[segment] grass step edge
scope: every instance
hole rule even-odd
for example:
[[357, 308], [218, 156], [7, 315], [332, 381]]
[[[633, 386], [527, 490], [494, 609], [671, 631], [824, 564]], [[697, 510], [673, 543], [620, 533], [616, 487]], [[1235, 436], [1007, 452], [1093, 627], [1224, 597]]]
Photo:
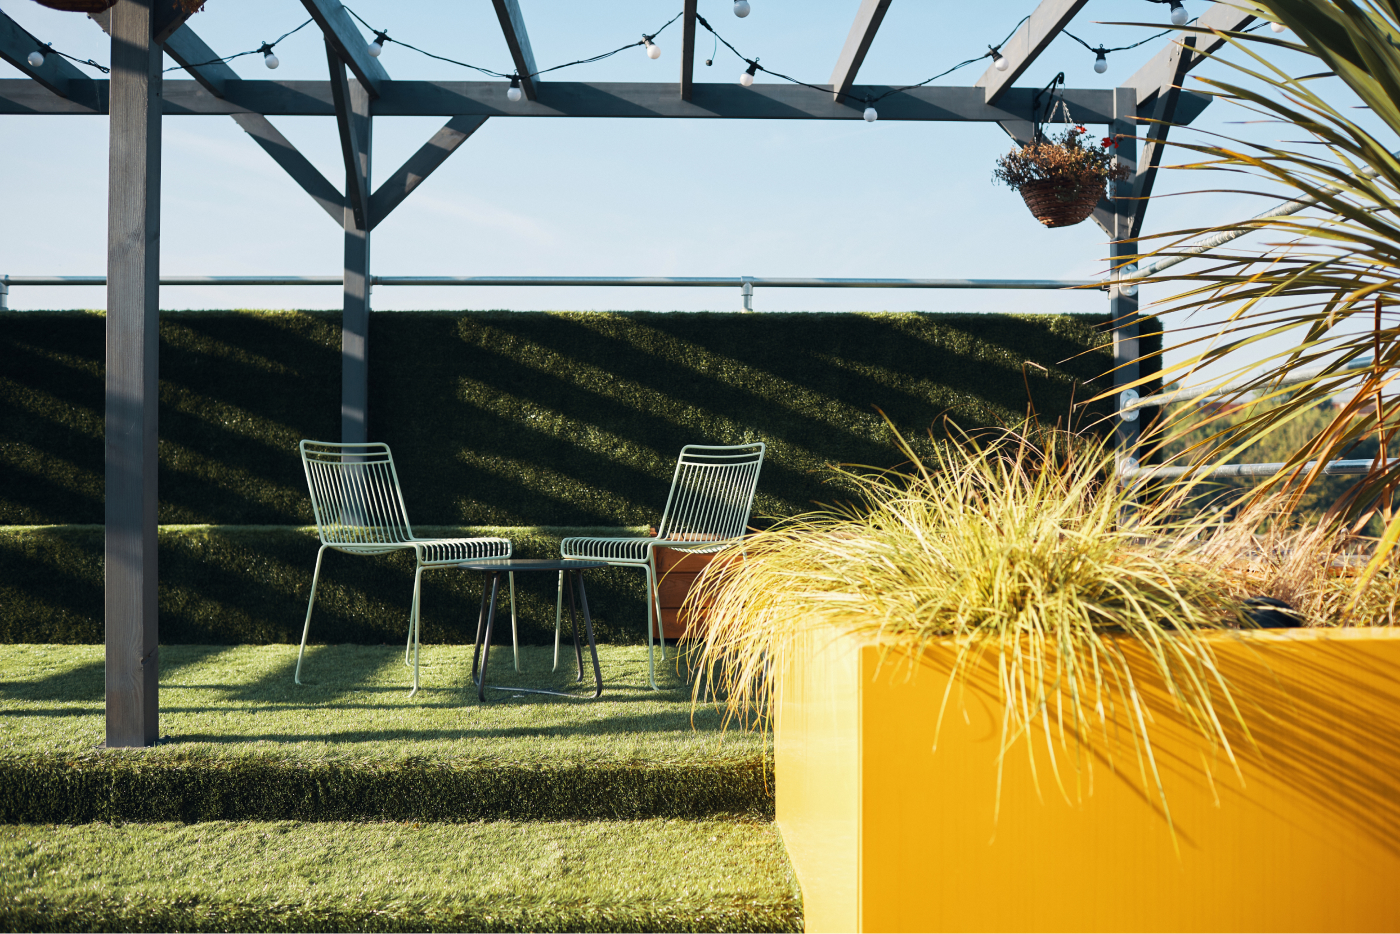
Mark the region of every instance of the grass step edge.
[[60, 823], [237, 820], [551, 820], [640, 819], [658, 817], [689, 819], [728, 815], [772, 820], [774, 809], [772, 765], [757, 756], [702, 764], [660, 763], [551, 766], [504, 764], [295, 762], [249, 758], [162, 762], [123, 755], [77, 759], [53, 757], [0, 758], [0, 823]]

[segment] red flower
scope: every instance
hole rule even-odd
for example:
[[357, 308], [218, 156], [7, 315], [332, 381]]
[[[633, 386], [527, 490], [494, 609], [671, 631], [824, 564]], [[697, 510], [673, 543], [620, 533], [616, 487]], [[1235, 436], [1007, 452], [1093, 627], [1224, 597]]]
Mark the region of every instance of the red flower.
[[1084, 125], [1078, 125], [1074, 128], [1080, 133], [1084, 133], [1088, 130]]
[[1116, 138], [1110, 137], [1103, 137], [1100, 144], [1105, 148], [1116, 148], [1120, 142]]

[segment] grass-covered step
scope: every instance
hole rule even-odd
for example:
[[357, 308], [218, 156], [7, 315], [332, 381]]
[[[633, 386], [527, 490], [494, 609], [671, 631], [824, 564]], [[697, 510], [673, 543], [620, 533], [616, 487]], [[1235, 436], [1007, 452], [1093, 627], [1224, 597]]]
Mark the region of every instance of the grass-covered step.
[[0, 929], [16, 931], [396, 931], [801, 931], [800, 897], [776, 828], [764, 822], [655, 820], [650, 821], [410, 823], [235, 822], [0, 826]]
[[[720, 715], [710, 707], [691, 708], [690, 690], [670, 660], [658, 671], [659, 693], [646, 686], [646, 647], [600, 646], [604, 693], [598, 701], [496, 691], [481, 705], [470, 678], [471, 646], [424, 646], [420, 691], [410, 700], [402, 646], [315, 646], [308, 648], [300, 686], [293, 684], [296, 646], [163, 646], [160, 651], [161, 745], [145, 750], [99, 750], [104, 727], [102, 646], [0, 645], [0, 822], [252, 819], [337, 820], [621, 819], [772, 814], [772, 778], [762, 736], [722, 727]], [[494, 647], [488, 681], [492, 684], [571, 689], [571, 646], [554, 674], [550, 647], [522, 647], [522, 674], [514, 673], [509, 644]]]

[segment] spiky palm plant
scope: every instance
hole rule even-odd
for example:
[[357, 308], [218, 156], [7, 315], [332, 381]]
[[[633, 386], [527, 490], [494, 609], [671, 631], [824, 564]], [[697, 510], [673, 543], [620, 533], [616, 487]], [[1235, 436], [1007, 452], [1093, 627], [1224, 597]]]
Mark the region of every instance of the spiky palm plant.
[[[1233, 4], [1290, 29], [1295, 39], [1258, 32], [1227, 34], [1240, 56], [1228, 63], [1237, 80], [1201, 79], [1218, 98], [1311, 137], [1316, 145], [1267, 144], [1219, 138], [1198, 144], [1174, 142], [1197, 157], [1180, 168], [1243, 173], [1315, 206], [1300, 212], [1165, 234], [1166, 244], [1135, 258], [1140, 263], [1185, 252], [1186, 245], [1203, 237], [1247, 228], [1269, 237], [1265, 244], [1200, 252], [1206, 268], [1154, 277], [1186, 286], [1164, 305], [1172, 311], [1224, 312], [1223, 323], [1193, 327], [1176, 347], [1184, 359], [1163, 371], [1163, 379], [1193, 381], [1192, 373], [1208, 365], [1223, 376], [1199, 385], [1203, 397], [1230, 383], [1232, 398], [1267, 401], [1187, 447], [1185, 458], [1202, 463], [1224, 463], [1269, 433], [1295, 426], [1327, 398], [1351, 394], [1327, 422], [1294, 450], [1283, 472], [1260, 485], [1260, 498], [1288, 489], [1295, 497], [1322, 476], [1323, 465], [1363, 438], [1382, 436], [1381, 457], [1336, 518], [1354, 525], [1380, 506], [1385, 530], [1363, 582], [1383, 564], [1400, 535], [1400, 514], [1390, 514], [1388, 497], [1400, 476], [1400, 459], [1387, 460], [1385, 443], [1395, 423], [1384, 395], [1400, 365], [1400, 324], [1391, 310], [1400, 301], [1400, 159], [1391, 151], [1400, 132], [1400, 3], [1383, 0], [1232, 0]], [[1180, 438], [1219, 418], [1191, 407], [1165, 421], [1165, 438]], [[1355, 102], [1326, 78], [1338, 77], [1387, 132], [1388, 142], [1353, 119]], [[1282, 339], [1290, 348], [1259, 359], [1262, 342]], [[1289, 57], [1312, 65], [1299, 69], [1275, 64]]]

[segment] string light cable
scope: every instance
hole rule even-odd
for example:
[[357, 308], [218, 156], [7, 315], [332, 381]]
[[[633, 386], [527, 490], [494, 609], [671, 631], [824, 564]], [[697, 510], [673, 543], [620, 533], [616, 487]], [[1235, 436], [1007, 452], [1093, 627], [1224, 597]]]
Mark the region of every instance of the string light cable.
[[[275, 46], [313, 22], [310, 17], [298, 26], [280, 36], [272, 42], [264, 42], [257, 48], [204, 62], [191, 64], [189, 68], [196, 68], [228, 62], [253, 54], [263, 54], [265, 65], [270, 69], [276, 69], [280, 63], [276, 55], [272, 51]], [[185, 66], [178, 65], [164, 69], [165, 73], [182, 70]]]
[[[518, 89], [521, 77], [531, 78], [565, 68], [597, 62], [636, 47], [647, 47], [649, 58], [659, 57], [659, 47], [652, 41], [683, 15], [683, 10], [652, 33], [644, 34], [642, 39], [601, 54], [542, 69], [522, 76], [517, 73], [508, 73], [483, 67], [430, 52], [399, 39], [391, 39], [385, 30], [376, 29], [347, 5], [346, 10], [362, 25], [376, 35], [375, 42], [382, 43], [392, 42], [432, 59], [470, 69], [489, 77], [512, 80], [512, 87]], [[656, 50], [656, 54], [652, 56], [652, 50]]]
[[37, 48], [28, 55], [26, 59], [30, 67], [37, 68], [41, 67], [48, 55], [57, 55], [78, 64], [89, 65], [104, 74], [110, 73], [110, 68], [101, 65], [91, 59], [79, 59], [60, 50], [53, 48], [51, 44], [40, 42], [32, 36], [28, 37], [35, 42]]
[[[1000, 54], [1000, 48], [1014, 36], [1016, 32], [1030, 17], [1026, 16], [1017, 22], [1001, 42], [988, 47], [988, 52], [961, 62], [919, 83], [890, 89], [874, 98], [861, 98], [866, 107], [862, 117], [868, 122], [873, 122], [879, 118], [874, 104], [888, 96], [905, 91], [919, 88], [976, 62], [991, 58], [998, 70], [1006, 71], [1005, 57]], [[740, 82], [745, 87], [751, 86], [756, 72], [761, 71], [796, 85], [828, 93], [832, 90], [829, 85], [823, 86], [808, 83], [761, 65], [758, 57], [750, 58], [744, 55], [710, 25], [698, 12], [695, 20], [713, 35], [717, 43], [722, 44], [749, 66], [741, 75]]]

